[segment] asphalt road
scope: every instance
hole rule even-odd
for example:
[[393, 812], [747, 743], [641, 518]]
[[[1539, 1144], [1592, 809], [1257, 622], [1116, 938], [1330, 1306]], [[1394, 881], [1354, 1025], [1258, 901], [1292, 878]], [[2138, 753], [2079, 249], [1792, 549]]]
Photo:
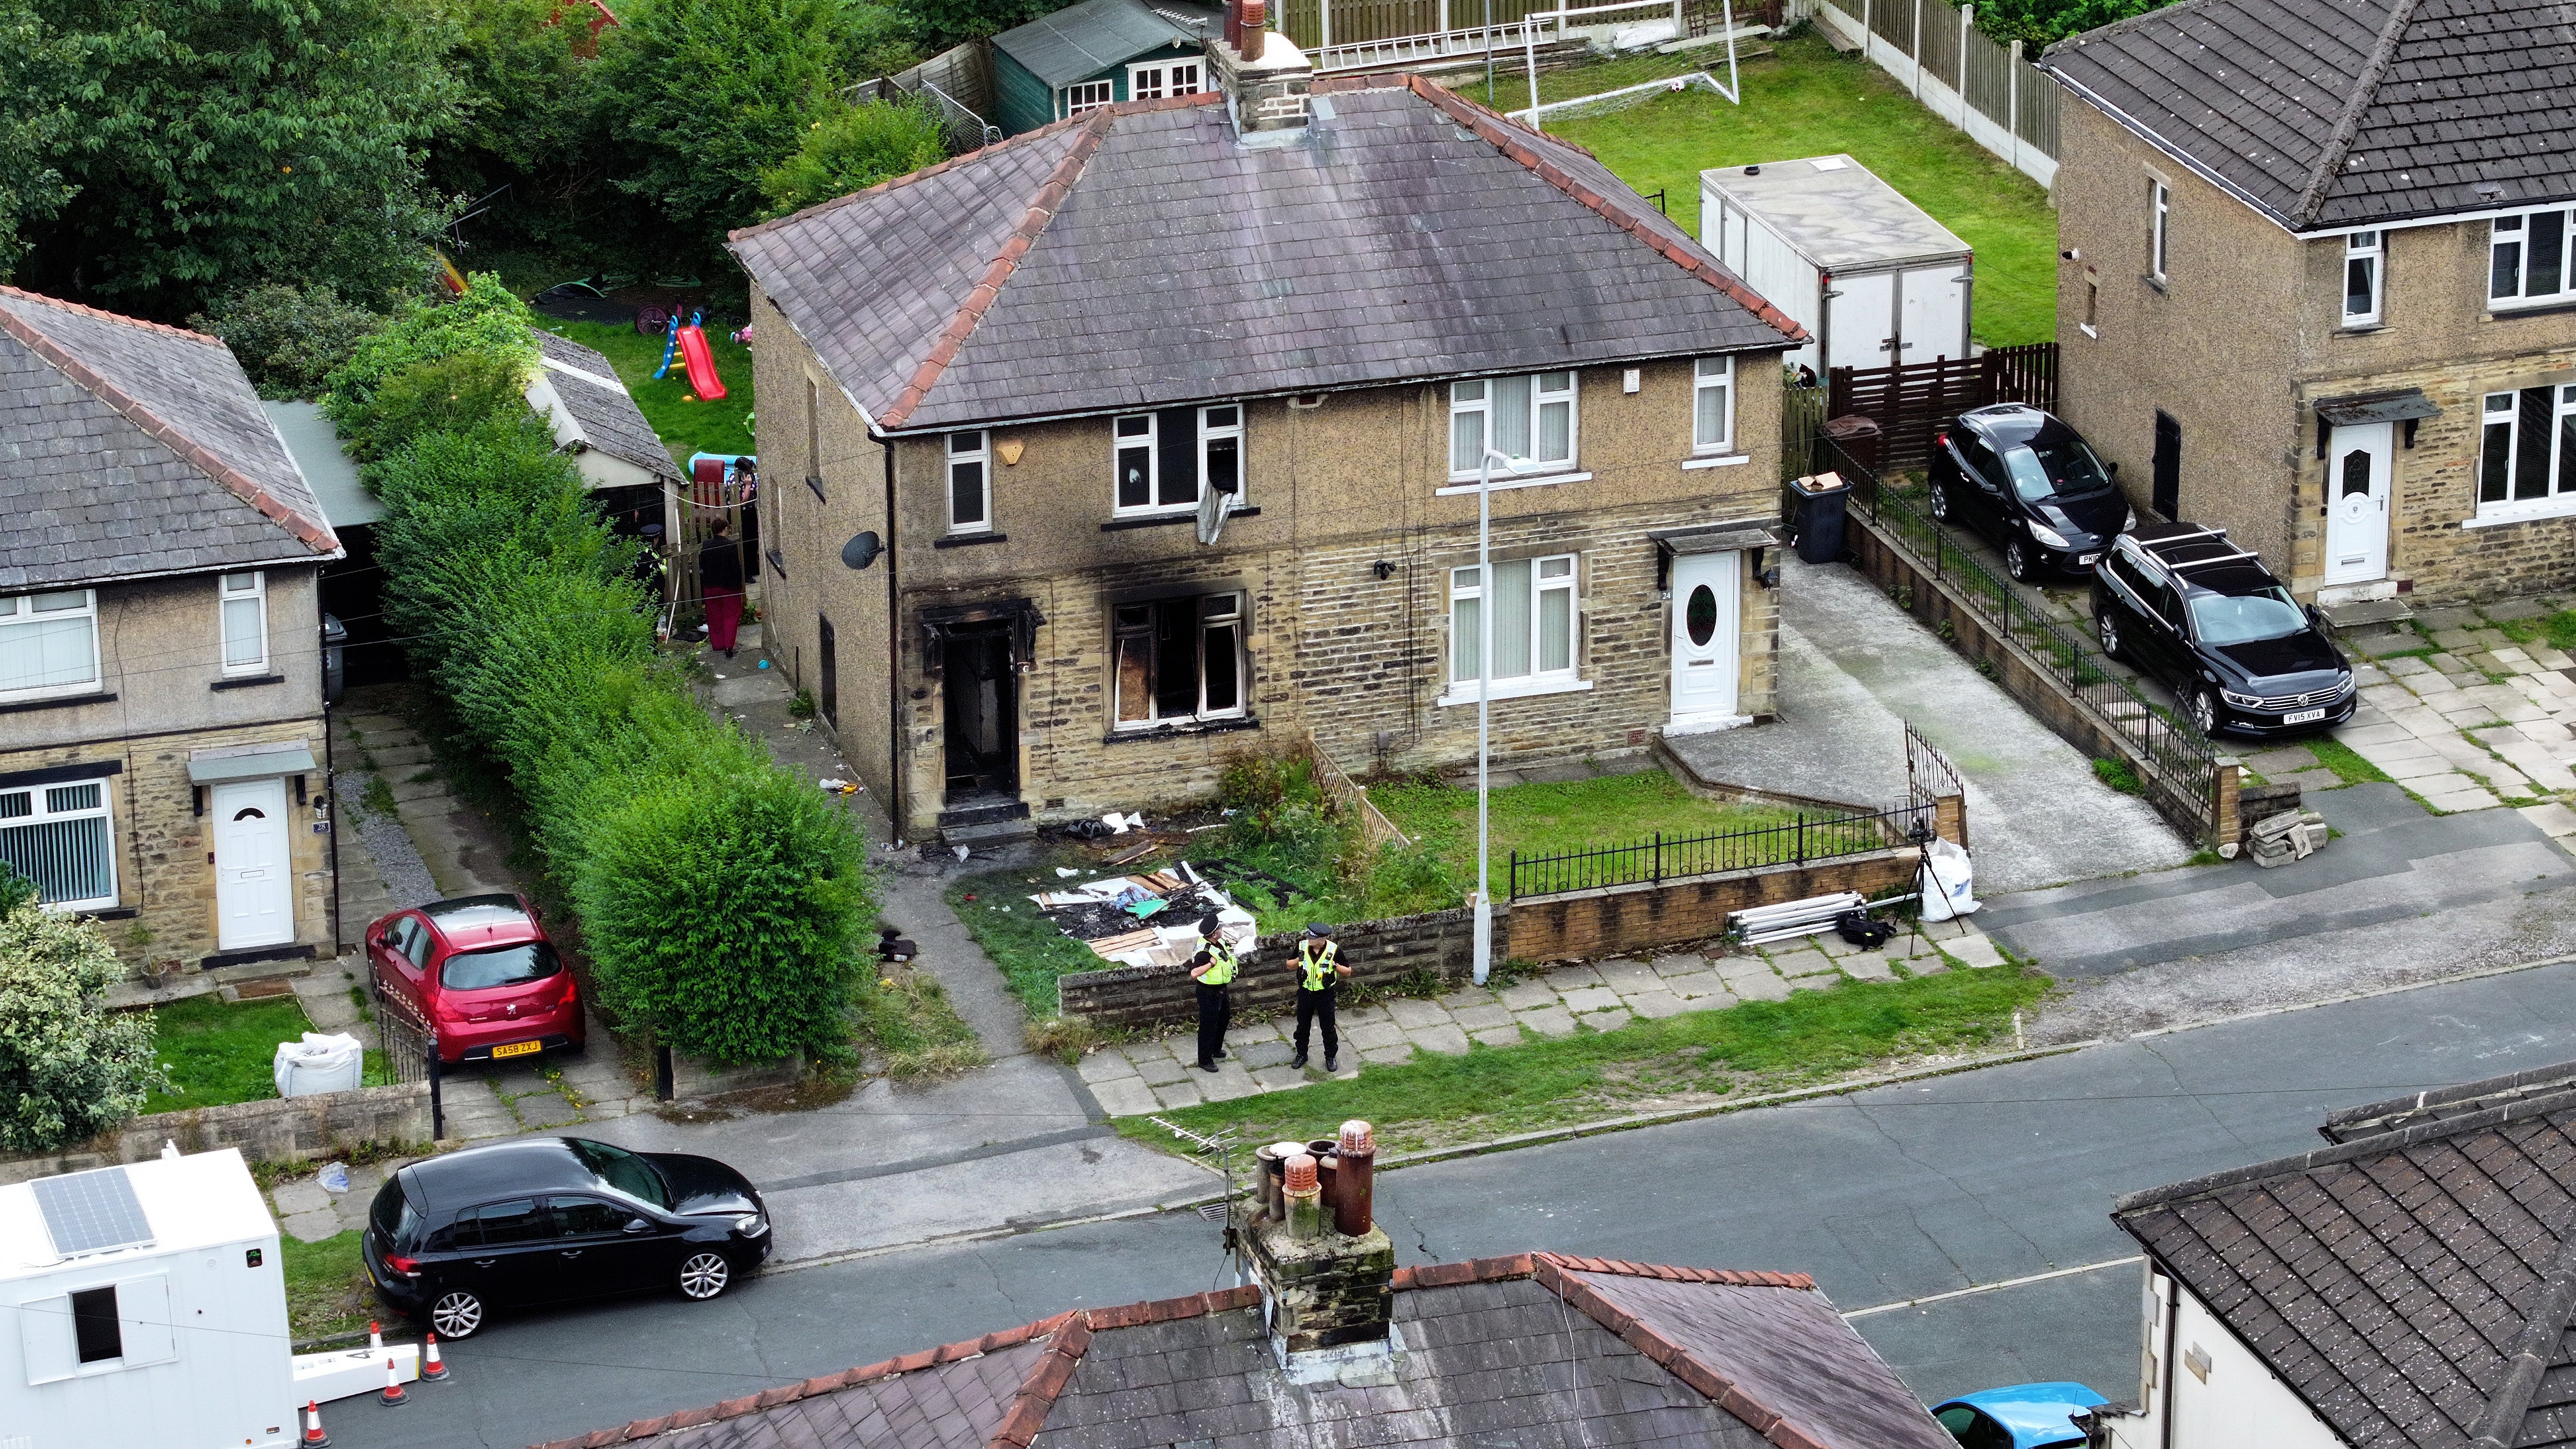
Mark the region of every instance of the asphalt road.
[[[1848, 1312], [2106, 1262], [2114, 1265], [1857, 1317], [1854, 1323], [1926, 1400], [2000, 1383], [2073, 1377], [2118, 1398], [2134, 1394], [2138, 1280], [2133, 1243], [2106, 1218], [2115, 1194], [2313, 1147], [2324, 1108], [2576, 1057], [2576, 965], [2559, 965], [2083, 1049], [2069, 1054], [1863, 1094], [1392, 1172], [1379, 1179], [1380, 1218], [1408, 1263], [1539, 1248], [1664, 1262], [1806, 1271]], [[420, 1387], [401, 1411], [356, 1398], [325, 1409], [331, 1439], [340, 1446], [518, 1446], [696, 1405], [1081, 1307], [1184, 1293], [1232, 1281], [1212, 1224], [1170, 1213], [771, 1274], [708, 1306], [650, 1297], [504, 1323], [449, 1351], [453, 1381]]]

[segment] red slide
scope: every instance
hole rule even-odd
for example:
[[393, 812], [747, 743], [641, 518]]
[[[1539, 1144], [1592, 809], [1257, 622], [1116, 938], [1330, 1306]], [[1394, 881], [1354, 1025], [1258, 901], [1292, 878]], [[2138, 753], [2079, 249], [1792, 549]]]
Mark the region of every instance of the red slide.
[[725, 399], [727, 392], [712, 357], [710, 345], [702, 326], [690, 325], [679, 329], [678, 341], [689, 381], [700, 399], [710, 401]]

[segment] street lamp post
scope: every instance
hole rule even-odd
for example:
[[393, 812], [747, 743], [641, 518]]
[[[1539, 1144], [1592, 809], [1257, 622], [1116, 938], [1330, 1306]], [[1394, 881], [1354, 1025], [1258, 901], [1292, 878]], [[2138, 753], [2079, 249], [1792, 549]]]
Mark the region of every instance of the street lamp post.
[[1479, 462], [1478, 624], [1477, 886], [1473, 899], [1473, 983], [1480, 986], [1487, 984], [1492, 960], [1492, 917], [1489, 875], [1489, 740], [1492, 628], [1496, 593], [1492, 581], [1490, 553], [1490, 489], [1497, 460], [1508, 475], [1524, 471], [1509, 457], [1487, 446]]

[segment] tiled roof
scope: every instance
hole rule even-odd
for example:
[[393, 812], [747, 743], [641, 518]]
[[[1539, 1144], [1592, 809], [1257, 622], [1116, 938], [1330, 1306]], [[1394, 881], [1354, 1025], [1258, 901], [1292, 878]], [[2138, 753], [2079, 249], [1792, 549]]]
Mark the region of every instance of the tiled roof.
[[1187, 27], [1138, 0], [1083, 0], [1076, 4], [995, 36], [991, 43], [1051, 87], [1090, 77], [1139, 55], [1173, 45], [1194, 45], [1206, 31]]
[[973, 1443], [996, 1449], [1325, 1449], [1383, 1446], [1726, 1449], [1956, 1449], [1948, 1436], [1803, 1275], [1730, 1272], [1537, 1254], [1397, 1271], [1394, 1321], [1404, 1348], [1389, 1384], [1300, 1388], [1284, 1377], [1267, 1339], [1254, 1286], [1059, 1316], [1015, 1330], [713, 1406], [555, 1442], [544, 1449], [592, 1449], [673, 1435], [675, 1449], [925, 1449]]
[[[2113, 1216], [2348, 1443], [2445, 1449], [2576, 1444], [2576, 1091], [2528, 1095], [2544, 1074], [2525, 1073], [2439, 1094], [2420, 1111], [2410, 1099], [2337, 1114], [2326, 1132], [2361, 1132], [2373, 1119], [2394, 1127], [2312, 1152], [2122, 1198]], [[2560, 1078], [2576, 1077], [2574, 1065], [2553, 1069]]]
[[532, 328], [544, 360], [546, 381], [564, 405], [589, 446], [674, 482], [683, 477], [665, 446], [615, 372], [613, 364], [599, 352], [541, 328]]
[[732, 236], [731, 249], [843, 386], [883, 429], [933, 429], [1217, 399], [1701, 354], [1781, 349], [1804, 334], [1581, 148], [1522, 128], [1416, 76], [1318, 81], [1315, 122], [1291, 145], [1245, 147], [1220, 104], [1206, 98], [1128, 101]]
[[2076, 93], [2294, 232], [2576, 197], [2576, 7], [2563, 0], [2188, 0], [2055, 44], [2038, 61]]
[[213, 338], [0, 286], [0, 495], [13, 524], [0, 538], [0, 592], [138, 576], [337, 557], [339, 543], [251, 386], [224, 344]]

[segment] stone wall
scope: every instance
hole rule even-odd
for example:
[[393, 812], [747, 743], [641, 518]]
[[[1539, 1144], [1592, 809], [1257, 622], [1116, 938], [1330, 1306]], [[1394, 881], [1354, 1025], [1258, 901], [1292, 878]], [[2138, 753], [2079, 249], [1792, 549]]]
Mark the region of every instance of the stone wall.
[[1597, 959], [1719, 937], [1726, 932], [1728, 914], [1738, 910], [1851, 890], [1867, 897], [1911, 887], [1921, 854], [1912, 846], [1804, 865], [1784, 865], [1648, 884], [1609, 887], [1515, 902], [1506, 925], [1497, 917], [1497, 952], [1535, 962]]
[[[1449, 980], [1467, 979], [1473, 967], [1473, 911], [1458, 909], [1336, 927], [1342, 961], [1354, 968], [1349, 984], [1383, 987], [1418, 970]], [[1141, 1028], [1194, 1018], [1196, 997], [1185, 967], [1121, 967], [1059, 977], [1059, 1013], [1103, 1025]], [[1265, 936], [1245, 953], [1232, 993], [1237, 1014], [1293, 1008], [1296, 977], [1293, 961], [1296, 932]], [[1494, 915], [1497, 954], [1501, 956], [1509, 907], [1497, 905]]]
[[313, 1161], [346, 1151], [361, 1143], [414, 1144], [431, 1140], [430, 1086], [424, 1081], [288, 1099], [272, 1099], [142, 1116], [101, 1137], [64, 1152], [0, 1158], [0, 1184], [154, 1158], [172, 1141], [186, 1154], [237, 1147], [249, 1161]]

